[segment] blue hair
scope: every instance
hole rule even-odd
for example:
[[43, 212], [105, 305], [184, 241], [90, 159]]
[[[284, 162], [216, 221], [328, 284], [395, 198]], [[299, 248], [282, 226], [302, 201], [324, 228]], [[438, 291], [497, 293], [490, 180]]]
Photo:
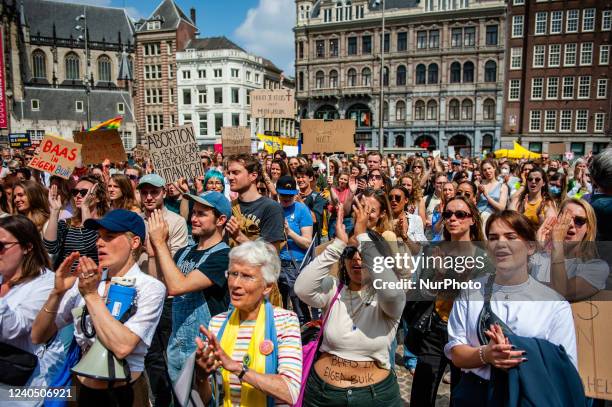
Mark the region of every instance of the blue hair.
[[225, 187], [225, 183], [223, 174], [219, 171], [214, 169], [211, 169], [206, 172], [204, 180], [204, 187], [206, 190], [206, 186], [209, 179], [214, 178], [218, 179], [222, 182], [223, 186], [223, 192]]

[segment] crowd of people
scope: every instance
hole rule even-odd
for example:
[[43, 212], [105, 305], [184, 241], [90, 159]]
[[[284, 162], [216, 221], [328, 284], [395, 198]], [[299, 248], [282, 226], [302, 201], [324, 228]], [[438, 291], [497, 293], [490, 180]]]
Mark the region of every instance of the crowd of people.
[[[0, 354], [18, 354], [36, 363], [0, 373], [0, 394], [15, 386], [73, 386], [75, 406], [184, 406], [181, 385], [197, 396], [204, 405], [243, 406], [403, 406], [396, 371], [406, 368], [413, 377], [410, 406], [435, 406], [441, 381], [450, 383], [452, 406], [500, 405], [511, 396], [533, 401], [554, 393], [564, 406], [596, 405], [598, 400], [586, 399], [578, 374], [576, 336], [570, 302], [584, 300], [611, 286], [609, 250], [604, 250], [612, 232], [612, 148], [571, 162], [543, 157], [535, 160], [482, 157], [442, 157], [432, 152], [404, 156], [374, 152], [353, 155], [329, 154], [288, 157], [284, 151], [231, 155], [200, 153], [205, 176], [194, 179], [164, 180], [145, 159], [76, 168], [69, 180], [27, 168], [32, 151], [3, 150], [0, 183]], [[393, 258], [401, 255], [483, 259], [483, 268], [420, 264], [405, 268], [386, 262], [376, 270], [377, 257]], [[74, 366], [91, 352], [98, 352], [96, 342], [122, 363], [126, 377], [105, 377]], [[121, 282], [136, 292], [127, 311], [118, 317], [110, 293]], [[462, 289], [413, 289], [420, 281], [437, 282], [448, 280], [479, 283]], [[553, 388], [521, 386], [521, 380], [534, 380], [544, 372]], [[315, 353], [305, 352], [314, 343]]]

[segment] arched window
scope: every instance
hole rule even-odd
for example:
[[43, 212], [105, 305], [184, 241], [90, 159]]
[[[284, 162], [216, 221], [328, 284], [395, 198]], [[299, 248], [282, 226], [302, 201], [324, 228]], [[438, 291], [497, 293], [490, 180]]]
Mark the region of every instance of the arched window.
[[347, 73], [347, 86], [349, 87], [353, 87], [357, 86], [357, 73], [355, 69], [351, 68], [350, 68]]
[[473, 102], [469, 99], [464, 99], [462, 103], [462, 119], [465, 120], [472, 120], [473, 116]]
[[395, 140], [395, 147], [399, 148], [403, 148], [405, 143], [405, 138], [403, 135], [397, 134], [396, 133]]
[[416, 84], [425, 84], [426, 82], [426, 68], [424, 64], [418, 64], [416, 68], [416, 76], [415, 74], [416, 80]]
[[364, 68], [362, 71], [362, 86], [371, 86], [371, 72], [370, 68]]
[[98, 73], [99, 81], [104, 82], [110, 82], [112, 77], [111, 72], [111, 61], [109, 57], [105, 55], [103, 55], [98, 58]]
[[357, 127], [368, 127], [372, 126], [372, 119], [371, 121], [372, 116], [369, 107], [363, 104], [356, 104], [351, 106], [347, 110], [346, 117], [349, 119], [355, 120]]
[[32, 54], [32, 77], [34, 78], [43, 79], [47, 79], [46, 72], [46, 57], [43, 51], [39, 50], [35, 50]]
[[383, 105], [383, 121], [388, 121], [389, 119], [389, 106], [388, 102], [384, 102]]
[[456, 99], [452, 99], [449, 103], [449, 120], [459, 120], [460, 118], [460, 104], [458, 100]]
[[77, 54], [71, 52], [66, 55], [65, 59], [65, 63], [66, 79], [69, 80], [80, 80], [80, 60]]
[[474, 82], [474, 64], [470, 61], [468, 61], [464, 63], [463, 68], [463, 82], [466, 83], [470, 83]]
[[438, 105], [436, 101], [434, 100], [430, 100], [427, 104], [427, 120], [437, 120], [438, 112]]
[[404, 121], [406, 116], [406, 106], [405, 102], [400, 100], [396, 104], [396, 121]]
[[339, 114], [335, 107], [330, 105], [324, 105], [315, 111], [314, 116], [315, 119], [325, 119], [330, 120], [339, 118]]
[[497, 65], [495, 61], [491, 60], [485, 63], [485, 82], [496, 82], [497, 80]]
[[428, 66], [428, 83], [431, 84], [437, 84], [438, 82], [438, 65], [434, 63], [433, 63]]
[[388, 67], [384, 67], [383, 72], [383, 86], [389, 86], [389, 69]]
[[299, 72], [298, 79], [298, 89], [301, 91], [305, 90], [304, 89], [304, 74], [303, 72]]
[[315, 75], [315, 80], [316, 88], [319, 89], [323, 88], [325, 80], [324, 73], [323, 71], [317, 71]]
[[451, 64], [450, 71], [450, 82], [453, 83], [460, 83], [461, 81], [461, 64], [458, 62], [454, 62]]
[[406, 68], [404, 65], [400, 65], [397, 69], [396, 76], [396, 83], [398, 86], [402, 86], [406, 85]]
[[496, 105], [494, 100], [489, 98], [484, 101], [483, 106], [483, 118], [486, 120], [494, 120], [496, 115]]
[[338, 88], [338, 73], [336, 70], [332, 70], [329, 75], [329, 87], [332, 88]]
[[425, 102], [420, 100], [415, 103], [415, 120], [424, 120], [425, 118]]

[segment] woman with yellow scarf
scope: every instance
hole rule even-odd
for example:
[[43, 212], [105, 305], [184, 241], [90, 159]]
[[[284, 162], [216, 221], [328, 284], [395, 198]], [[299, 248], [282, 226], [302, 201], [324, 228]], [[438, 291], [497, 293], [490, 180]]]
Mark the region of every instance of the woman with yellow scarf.
[[197, 338], [196, 365], [196, 379], [201, 399], [206, 404], [212, 399], [213, 393], [208, 376], [220, 367], [224, 399], [218, 403], [224, 407], [237, 406], [260, 407], [293, 405], [297, 400], [300, 389], [302, 369], [302, 355], [299, 322], [294, 312], [272, 306], [267, 299], [280, 273], [280, 260], [273, 246], [259, 240], [247, 242], [231, 250], [229, 257], [228, 283], [232, 306], [229, 311], [213, 317], [208, 328], [199, 327], [207, 342]]

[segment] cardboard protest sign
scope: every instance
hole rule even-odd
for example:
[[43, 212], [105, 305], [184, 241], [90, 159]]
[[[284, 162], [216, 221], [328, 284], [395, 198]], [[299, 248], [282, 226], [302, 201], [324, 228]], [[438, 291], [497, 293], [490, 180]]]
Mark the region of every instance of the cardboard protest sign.
[[326, 121], [327, 120], [314, 120], [308, 119], [301, 121], [301, 130], [303, 134], [303, 140], [301, 152], [303, 154], [331, 152], [341, 152], [349, 154], [354, 154], [356, 149], [354, 142], [354, 136], [356, 128], [355, 120], [350, 119]]
[[79, 132], [74, 134], [74, 141], [82, 145], [81, 157], [84, 165], [94, 165], [103, 163], [107, 159], [111, 162], [118, 162], [127, 161], [127, 156], [120, 136], [117, 130], [100, 130], [85, 132]]
[[549, 146], [548, 151], [549, 155], [562, 155], [566, 152], [566, 147], [565, 143], [560, 142], [556, 142], [554, 143], [550, 143]]
[[147, 158], [149, 158], [149, 151], [143, 146], [139, 144], [133, 148], [132, 153], [134, 160], [143, 160]]
[[612, 326], [609, 321], [612, 314], [612, 291], [602, 291], [589, 300], [573, 303], [572, 309], [576, 331], [576, 336], [579, 372], [582, 379], [587, 397], [612, 400], [612, 349], [609, 344], [612, 336]]
[[81, 145], [77, 143], [72, 142], [56, 137], [46, 135], [43, 139], [35, 155], [28, 165], [29, 167], [68, 179], [72, 173], [75, 167], [81, 151]]
[[249, 127], [222, 127], [221, 131], [222, 137], [223, 155], [243, 154], [241, 153], [250, 154], [251, 152], [251, 143], [250, 136], [251, 132]]
[[275, 89], [277, 90], [260, 89], [251, 91], [251, 113], [254, 118], [293, 118], [295, 115], [295, 111], [294, 90], [288, 89]]
[[194, 130], [192, 124], [166, 129], [144, 135], [144, 144], [149, 150], [151, 159], [155, 172], [164, 178], [168, 183], [177, 181], [181, 176], [190, 179], [204, 175], [199, 154], [199, 148], [195, 138]]
[[9, 136], [9, 146], [12, 148], [27, 148], [32, 146], [30, 135], [26, 133], [10, 133]]

